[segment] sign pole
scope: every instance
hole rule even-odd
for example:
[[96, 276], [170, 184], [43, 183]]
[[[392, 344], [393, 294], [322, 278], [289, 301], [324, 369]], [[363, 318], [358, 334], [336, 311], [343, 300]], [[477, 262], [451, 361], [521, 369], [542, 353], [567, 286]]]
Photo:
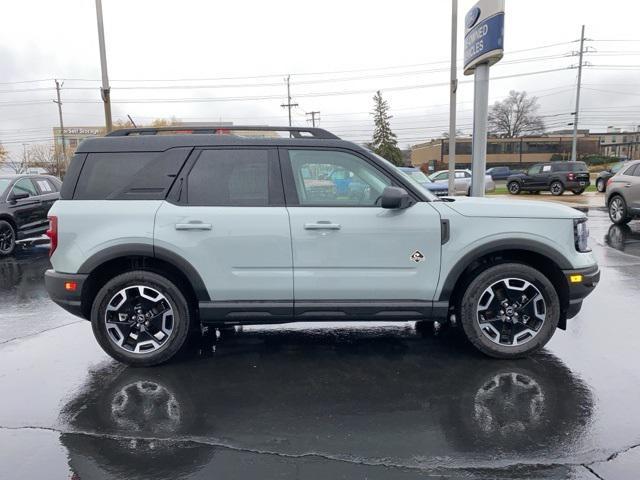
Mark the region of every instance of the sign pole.
[[452, 16], [451, 39], [451, 54], [450, 77], [450, 96], [449, 111], [450, 121], [449, 125], [448, 154], [448, 168], [449, 172], [448, 185], [448, 196], [455, 196], [455, 185], [456, 145], [456, 102], [457, 80], [457, 22], [458, 0], [452, 0]]
[[488, 109], [488, 96], [490, 67], [502, 58], [504, 50], [504, 0], [479, 0], [467, 13], [465, 17], [465, 28], [464, 75], [474, 74], [474, 102], [472, 152], [472, 171], [471, 196], [478, 197], [484, 196], [485, 192]]
[[489, 76], [490, 68], [488, 62], [476, 66], [474, 74], [474, 100], [472, 150], [472, 175], [471, 196], [478, 197], [484, 196], [485, 190], [486, 154], [487, 139], [488, 105]]

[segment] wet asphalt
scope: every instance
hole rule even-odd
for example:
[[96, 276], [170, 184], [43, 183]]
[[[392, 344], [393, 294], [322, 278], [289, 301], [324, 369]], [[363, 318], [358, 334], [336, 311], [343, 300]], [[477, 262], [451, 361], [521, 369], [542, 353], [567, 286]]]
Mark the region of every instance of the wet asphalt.
[[304, 324], [246, 328], [194, 343], [179, 359], [167, 365], [145, 369], [128, 368], [109, 359], [96, 344], [88, 322], [77, 319], [48, 301], [41, 276], [49, 266], [46, 246], [23, 249], [13, 258], [0, 260], [0, 479], [249, 479], [311, 479], [516, 478], [635, 479], [640, 477], [640, 220], [625, 227], [613, 227], [602, 210], [590, 210], [591, 245], [602, 268], [601, 284], [585, 301], [580, 315], [570, 321], [566, 332], [558, 331], [543, 352], [522, 361], [491, 360], [473, 350], [455, 329], [435, 335], [416, 331], [411, 324]]

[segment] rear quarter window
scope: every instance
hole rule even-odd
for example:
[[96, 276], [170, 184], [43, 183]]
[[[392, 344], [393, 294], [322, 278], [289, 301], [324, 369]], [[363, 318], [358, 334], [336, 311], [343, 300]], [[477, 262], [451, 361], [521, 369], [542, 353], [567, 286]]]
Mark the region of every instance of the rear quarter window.
[[[191, 147], [172, 148], [163, 152], [139, 152], [89, 153], [83, 163], [73, 195], [73, 199], [82, 200], [153, 200], [164, 199], [191, 150]], [[74, 181], [69, 173], [63, 185], [63, 193], [72, 191], [73, 187], [66, 183]]]
[[75, 190], [74, 199], [83, 200], [101, 200], [106, 199], [129, 183], [135, 176], [140, 175], [145, 168], [157, 154], [145, 152], [141, 153], [92, 153], [88, 155], [85, 161]]

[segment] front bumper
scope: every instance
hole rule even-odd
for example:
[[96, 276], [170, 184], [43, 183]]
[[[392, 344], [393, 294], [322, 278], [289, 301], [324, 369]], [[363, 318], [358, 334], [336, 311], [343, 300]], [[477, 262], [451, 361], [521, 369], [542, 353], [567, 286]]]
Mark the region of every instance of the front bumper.
[[[88, 275], [84, 274], [74, 274], [60, 273], [50, 269], [45, 272], [45, 287], [51, 299], [57, 304], [74, 315], [85, 318], [82, 314], [82, 307], [81, 303], [82, 289], [85, 281]], [[76, 287], [74, 291], [68, 291], [64, 286], [69, 282], [75, 282]]]
[[597, 265], [583, 269], [563, 270], [568, 285], [569, 293], [569, 306], [566, 314], [566, 318], [572, 318], [577, 315], [581, 308], [583, 299], [593, 291], [597, 285], [600, 279], [600, 271]]

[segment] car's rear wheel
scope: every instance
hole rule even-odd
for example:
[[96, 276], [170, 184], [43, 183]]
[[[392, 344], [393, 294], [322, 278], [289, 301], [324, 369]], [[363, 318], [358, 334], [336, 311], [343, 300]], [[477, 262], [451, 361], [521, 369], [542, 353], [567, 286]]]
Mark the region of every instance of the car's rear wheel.
[[526, 356], [542, 348], [549, 340], [555, 331], [560, 317], [560, 302], [556, 289], [547, 277], [539, 271], [529, 266], [518, 263], [505, 263], [488, 268], [475, 277], [467, 288], [460, 305], [461, 321], [465, 334], [474, 346], [487, 355], [498, 358], [516, 358]]
[[604, 179], [599, 179], [596, 181], [596, 185], [597, 191], [602, 193], [606, 191], [606, 183]]
[[550, 188], [550, 192], [555, 196], [559, 196], [563, 194], [564, 190], [564, 185], [559, 181], [555, 181], [551, 183]]
[[511, 181], [508, 185], [508, 190], [510, 194], [516, 195], [521, 193], [521, 187], [519, 182], [515, 181]]
[[609, 202], [608, 209], [609, 216], [612, 222], [617, 225], [627, 224], [631, 219], [626, 202], [623, 197], [619, 195], [615, 195]]
[[91, 313], [91, 319], [94, 335], [105, 352], [118, 361], [133, 366], [151, 366], [165, 362], [175, 355], [184, 345], [188, 335], [191, 321], [189, 306], [185, 297], [178, 287], [170, 280], [153, 272], [143, 271], [133, 271], [119, 275], [107, 282], [95, 297]]
[[576, 195], [580, 195], [586, 190], [584, 188], [580, 189], [572, 190], [572, 193]]
[[13, 226], [8, 222], [4, 220], [0, 220], [0, 257], [11, 255], [15, 251], [16, 245], [16, 232]]

